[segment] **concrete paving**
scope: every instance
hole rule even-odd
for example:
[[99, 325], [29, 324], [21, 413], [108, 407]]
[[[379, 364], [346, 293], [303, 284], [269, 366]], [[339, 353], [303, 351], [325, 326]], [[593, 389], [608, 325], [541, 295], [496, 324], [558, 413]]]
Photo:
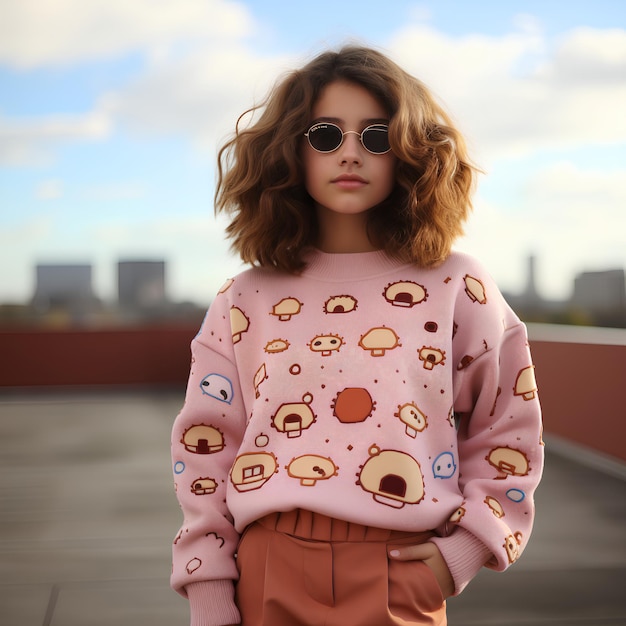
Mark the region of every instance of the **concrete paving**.
[[[189, 622], [187, 603], [169, 589], [170, 545], [181, 521], [169, 471], [169, 431], [182, 402], [182, 392], [19, 393], [0, 393], [0, 625], [5, 626], [183, 626]], [[538, 511], [533, 540], [520, 561], [503, 575], [484, 570], [460, 597], [449, 601], [450, 626], [626, 626], [626, 532], [626, 467], [606, 462], [600, 469], [589, 466], [595, 455], [568, 446], [548, 439], [548, 455], [544, 478], [537, 497]]]

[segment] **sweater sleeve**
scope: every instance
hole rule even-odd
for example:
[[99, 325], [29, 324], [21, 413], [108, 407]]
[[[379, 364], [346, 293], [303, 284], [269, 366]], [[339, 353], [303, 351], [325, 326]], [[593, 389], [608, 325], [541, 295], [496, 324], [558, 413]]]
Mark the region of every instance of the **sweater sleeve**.
[[229, 472], [243, 436], [246, 419], [234, 357], [229, 305], [223, 294], [218, 294], [207, 314], [200, 331], [191, 343], [192, 361], [184, 405], [175, 420], [172, 431], [172, 460], [176, 493], [184, 516], [183, 524], [174, 541], [171, 586], [182, 595], [189, 598], [193, 625], [226, 624], [237, 622], [238, 613], [233, 600], [233, 582], [238, 576], [235, 560], [235, 554], [239, 539], [227, 506], [226, 495]]
[[460, 592], [483, 565], [501, 572], [518, 559], [528, 541], [532, 529], [534, 514], [534, 492], [542, 475], [543, 453], [541, 414], [530, 351], [525, 327], [505, 302], [492, 280], [485, 274], [476, 277], [465, 275], [466, 287], [460, 295], [457, 307], [454, 363], [455, 413], [459, 422], [458, 442], [459, 454], [459, 483], [464, 499], [462, 505], [450, 518], [443, 537], [434, 540], [445, 559], [455, 580], [456, 594]]

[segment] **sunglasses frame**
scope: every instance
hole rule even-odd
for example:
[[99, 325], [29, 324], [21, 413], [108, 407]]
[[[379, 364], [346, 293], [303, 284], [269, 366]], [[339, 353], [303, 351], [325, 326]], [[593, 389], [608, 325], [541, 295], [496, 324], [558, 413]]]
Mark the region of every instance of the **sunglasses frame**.
[[[356, 131], [344, 131], [336, 124], [329, 122], [319, 122], [312, 125], [304, 135], [312, 149], [323, 154], [329, 154], [339, 149], [343, 143], [345, 135], [350, 134], [356, 134], [359, 138], [359, 140], [364, 149], [371, 154], [376, 155], [384, 155], [391, 151], [391, 147], [382, 152], [375, 152], [369, 149], [363, 141], [363, 134], [369, 131], [382, 128], [388, 133], [389, 124], [372, 124], [363, 129], [360, 133]], [[341, 139], [338, 145], [334, 148], [330, 150], [320, 150], [313, 145], [310, 138], [310, 133], [319, 127], [332, 127], [337, 129], [341, 134]]]

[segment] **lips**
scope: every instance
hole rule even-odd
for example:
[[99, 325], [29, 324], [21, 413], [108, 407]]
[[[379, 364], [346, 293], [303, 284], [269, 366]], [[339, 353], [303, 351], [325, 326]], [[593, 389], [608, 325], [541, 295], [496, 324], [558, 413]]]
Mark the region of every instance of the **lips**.
[[345, 174], [339, 176], [331, 181], [334, 184], [338, 187], [345, 190], [354, 190], [362, 188], [368, 184], [366, 180], [357, 175], [349, 174]]
[[335, 183], [342, 182], [353, 182], [365, 184], [368, 182], [366, 180], [357, 175], [351, 174], [344, 174], [339, 176], [331, 181]]

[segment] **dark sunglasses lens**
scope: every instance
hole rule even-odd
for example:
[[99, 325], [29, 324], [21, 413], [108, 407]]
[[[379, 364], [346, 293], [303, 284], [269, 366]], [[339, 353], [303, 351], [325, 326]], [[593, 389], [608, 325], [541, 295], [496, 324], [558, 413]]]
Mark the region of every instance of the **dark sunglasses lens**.
[[330, 152], [338, 148], [342, 141], [342, 132], [337, 126], [325, 124], [320, 124], [310, 129], [308, 133], [308, 138], [311, 145], [314, 149], [323, 152]]
[[381, 154], [390, 150], [388, 134], [388, 128], [385, 126], [373, 126], [364, 130], [362, 136], [362, 141], [365, 148], [369, 151], [376, 154]]

